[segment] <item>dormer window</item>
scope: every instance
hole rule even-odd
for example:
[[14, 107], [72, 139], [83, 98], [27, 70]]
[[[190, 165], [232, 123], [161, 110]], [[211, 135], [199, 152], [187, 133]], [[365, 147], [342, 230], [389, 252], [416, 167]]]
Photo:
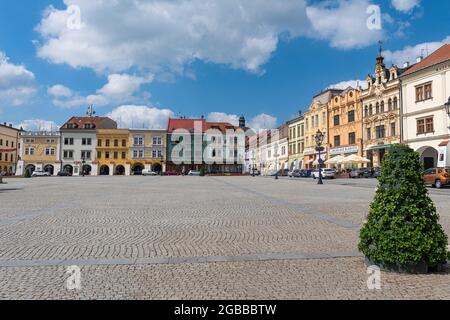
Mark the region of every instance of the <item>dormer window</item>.
[[75, 129], [76, 127], [76, 125], [71, 123], [70, 124], [69, 123], [67, 127], [69, 128], [67, 129]]
[[91, 124], [85, 124], [84, 127], [84, 129], [93, 129], [93, 125]]

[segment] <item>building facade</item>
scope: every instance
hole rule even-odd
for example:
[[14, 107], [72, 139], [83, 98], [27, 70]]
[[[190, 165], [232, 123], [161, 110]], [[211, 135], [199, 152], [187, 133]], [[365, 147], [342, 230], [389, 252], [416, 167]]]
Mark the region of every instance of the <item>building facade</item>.
[[303, 153], [305, 148], [305, 126], [304, 117], [305, 116], [301, 115], [296, 118], [291, 120], [287, 122], [288, 130], [288, 154], [289, 152], [288, 161], [289, 171], [304, 169], [303, 159], [304, 157]]
[[130, 168], [131, 174], [140, 174], [144, 169], [152, 171], [159, 174], [165, 172], [166, 168], [165, 161], [167, 132], [164, 130], [130, 130], [129, 143], [130, 147], [129, 154], [129, 162], [128, 164]]
[[352, 88], [348, 88], [339, 95], [337, 95], [328, 102], [328, 117], [329, 155], [330, 159], [339, 155], [346, 156], [354, 154], [361, 156], [363, 155], [363, 110], [360, 98], [360, 90]]
[[400, 81], [399, 76], [408, 69], [408, 66], [402, 69], [395, 66], [386, 68], [382, 54], [381, 47], [376, 60], [375, 77], [369, 75], [367, 79], [367, 89], [362, 91], [361, 96], [361, 100], [364, 112], [363, 129], [363, 140], [364, 156], [371, 161], [370, 167], [380, 167], [385, 154], [392, 145], [399, 143], [401, 139], [400, 134]]
[[[199, 171], [204, 168], [208, 174], [241, 174], [246, 171], [244, 170], [245, 162], [245, 128], [238, 127], [226, 122], [207, 122], [204, 118], [198, 119], [183, 119], [169, 119], [167, 131], [166, 165], [167, 171], [182, 174], [186, 174], [191, 170]], [[206, 133], [216, 132], [216, 135]]]
[[0, 175], [13, 175], [15, 174], [18, 161], [18, 156], [19, 132], [21, 131], [15, 128], [10, 124], [5, 123], [0, 125]]
[[27, 170], [30, 175], [35, 171], [45, 171], [52, 175], [56, 175], [61, 171], [60, 150], [60, 132], [27, 132], [23, 131], [20, 134], [19, 146], [20, 145], [19, 151], [20, 159], [18, 163], [16, 174], [18, 176], [26, 175]]
[[316, 144], [315, 137], [319, 129], [324, 135], [323, 145], [325, 148], [324, 152], [321, 152], [321, 159], [323, 162], [327, 160], [327, 154], [326, 149], [329, 144], [328, 125], [328, 104], [330, 100], [342, 93], [342, 90], [332, 89], [328, 89], [313, 98], [313, 102], [304, 116], [305, 128], [305, 139], [304, 162], [304, 166], [307, 170], [319, 167], [319, 153], [316, 149]]
[[436, 167], [450, 167], [450, 119], [445, 108], [445, 105], [450, 97], [450, 45], [446, 44], [429, 56], [419, 62], [413, 66], [401, 76], [402, 88], [402, 104], [403, 140], [412, 148], [420, 153], [425, 169]]
[[98, 129], [96, 132], [96, 159], [95, 164], [98, 170], [97, 174], [105, 176], [111, 175], [130, 175], [130, 166], [128, 161], [129, 157], [129, 130], [125, 129]]
[[98, 129], [117, 129], [117, 123], [106, 117], [100, 117], [89, 116], [85, 117], [73, 117], [66, 122], [60, 129], [61, 137], [60, 157], [62, 170], [70, 173], [75, 176], [79, 176], [83, 174], [88, 175], [97, 175], [99, 171], [98, 164], [96, 160], [96, 138]]

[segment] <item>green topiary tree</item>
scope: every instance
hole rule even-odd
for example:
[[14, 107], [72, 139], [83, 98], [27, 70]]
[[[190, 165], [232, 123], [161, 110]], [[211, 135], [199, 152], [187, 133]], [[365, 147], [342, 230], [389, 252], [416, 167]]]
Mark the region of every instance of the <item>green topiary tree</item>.
[[204, 167], [203, 166], [200, 170], [200, 176], [204, 177], [205, 175], [206, 177], [206, 171]]
[[26, 178], [31, 178], [31, 175], [29, 170], [26, 170], [24, 176]]
[[383, 269], [391, 271], [410, 272], [428, 272], [430, 268], [436, 268], [446, 263], [448, 239], [439, 222], [439, 218], [434, 205], [429, 196], [423, 180], [423, 169], [418, 154], [405, 145], [395, 145], [385, 157], [382, 166], [378, 189], [370, 210], [367, 221], [360, 233], [360, 240], [359, 249], [371, 263], [378, 265]]

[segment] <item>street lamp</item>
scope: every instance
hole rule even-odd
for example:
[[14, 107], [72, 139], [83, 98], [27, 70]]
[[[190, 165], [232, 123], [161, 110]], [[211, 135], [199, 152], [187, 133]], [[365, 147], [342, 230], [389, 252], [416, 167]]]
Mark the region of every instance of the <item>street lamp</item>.
[[316, 151], [318, 151], [319, 155], [318, 164], [319, 162], [319, 179], [318, 184], [321, 185], [323, 184], [322, 175], [322, 165], [321, 152], [324, 151], [323, 143], [324, 139], [324, 134], [319, 130], [318, 130], [315, 137], [316, 147]]
[[446, 111], [450, 118], [450, 96], [448, 99], [448, 102], [446, 103], [445, 104]]
[[278, 146], [276, 146], [275, 149], [275, 154], [274, 154], [276, 161], [276, 169], [275, 180], [278, 180], [279, 178], [279, 174], [278, 157], [280, 156], [278, 152]]
[[82, 160], [81, 173], [82, 171], [82, 177], [85, 177], [85, 169], [84, 171], [85, 167], [84, 169], [86, 162], [85, 157], [83, 157]]

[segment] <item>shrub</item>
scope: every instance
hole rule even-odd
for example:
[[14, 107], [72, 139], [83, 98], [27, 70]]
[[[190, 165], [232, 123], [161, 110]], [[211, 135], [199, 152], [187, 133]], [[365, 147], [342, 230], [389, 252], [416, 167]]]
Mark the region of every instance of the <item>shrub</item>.
[[386, 156], [382, 164], [381, 175], [379, 179], [379, 186], [370, 209], [367, 222], [360, 232], [359, 250], [371, 261], [382, 266], [395, 267], [402, 269], [425, 264], [429, 267], [437, 267], [446, 263], [448, 239], [439, 222], [439, 217], [436, 212], [435, 206], [429, 196], [423, 180], [423, 170], [420, 160], [419, 154], [403, 145], [395, 145]]
[[206, 171], [205, 168], [202, 167], [200, 170], [200, 176], [204, 177], [206, 175]]
[[29, 170], [26, 170], [24, 176], [26, 178], [31, 178], [31, 175]]

